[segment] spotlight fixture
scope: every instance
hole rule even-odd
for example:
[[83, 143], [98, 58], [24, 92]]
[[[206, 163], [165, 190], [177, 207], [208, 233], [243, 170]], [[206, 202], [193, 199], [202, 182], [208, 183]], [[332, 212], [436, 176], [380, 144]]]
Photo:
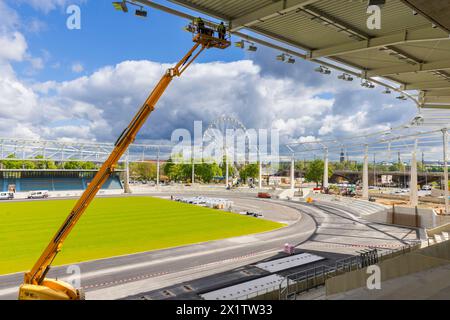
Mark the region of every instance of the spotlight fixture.
[[193, 25], [191, 24], [190, 24], [183, 28], [184, 30], [185, 31], [191, 33], [195, 32], [195, 29]]
[[128, 4], [135, 6], [140, 8], [135, 11], [135, 15], [139, 17], [146, 18], [148, 14], [149, 13], [145, 10], [144, 10], [143, 6], [140, 6], [133, 2], [128, 1], [126, 0], [122, 0], [124, 1], [120, 1], [112, 2], [114, 8], [119, 11], [126, 13], [129, 11], [127, 3]]
[[381, 93], [386, 94], [391, 94], [392, 93], [390, 89], [386, 87], [384, 91]]
[[396, 99], [405, 101], [406, 100], [407, 100], [406, 96], [402, 94], [400, 96], [396, 97]]
[[242, 40], [238, 42], [235, 42], [235, 47], [243, 49], [245, 48], [245, 44], [244, 40]]
[[412, 119], [411, 125], [414, 125], [419, 126], [423, 124], [425, 120], [423, 116], [421, 115], [416, 116], [413, 120]]
[[255, 52], [257, 51], [257, 47], [253, 44], [250, 44], [247, 50], [251, 52]]
[[329, 75], [331, 74], [331, 70], [326, 67], [322, 66], [319, 66], [319, 67], [315, 69], [315, 71], [320, 73], [322, 74]]
[[285, 54], [281, 54], [277, 56], [276, 59], [276, 60], [284, 62], [286, 60], [286, 56]]
[[295, 64], [296, 60], [294, 58], [290, 57], [289, 57], [287, 61], [288, 64]]
[[354, 80], [353, 77], [346, 73], [342, 73], [344, 74], [338, 76], [338, 79], [350, 82]]
[[235, 47], [242, 49], [245, 49], [246, 47], [246, 43], [249, 44], [247, 50], [251, 52], [256, 52], [258, 48], [257, 47], [254, 43], [244, 40], [240, 40], [242, 41], [235, 42]]
[[135, 13], [136, 16], [139, 17], [146, 18], [148, 14], [148, 12], [141, 7], [141, 8], [136, 10]]
[[362, 87], [365, 87], [371, 89], [375, 88], [375, 85], [369, 81], [368, 80], [364, 80], [361, 84]]
[[119, 11], [123, 11], [125, 13], [129, 12], [128, 11], [128, 9], [126, 1], [121, 1], [119, 2], [114, 2], [112, 3], [115, 9]]

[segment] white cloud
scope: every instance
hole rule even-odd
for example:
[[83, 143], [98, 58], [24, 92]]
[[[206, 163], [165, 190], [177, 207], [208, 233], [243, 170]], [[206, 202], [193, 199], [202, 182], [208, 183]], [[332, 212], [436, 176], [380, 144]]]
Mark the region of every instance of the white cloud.
[[60, 7], [65, 7], [71, 4], [85, 2], [85, 0], [19, 0], [19, 2], [22, 2], [32, 6], [34, 9], [47, 13]]
[[72, 71], [76, 73], [80, 73], [84, 71], [84, 66], [80, 63], [74, 63], [71, 68]]
[[[224, 114], [236, 117], [249, 128], [272, 128], [280, 130], [282, 141], [287, 142], [312, 141], [315, 137], [336, 134], [350, 135], [389, 126], [372, 110], [383, 107], [376, 102], [372, 106], [370, 99], [356, 99], [357, 95], [351, 96], [357, 101], [345, 107], [353, 109], [352, 114], [340, 114], [335, 110], [340, 110], [340, 97], [327, 99], [319, 97], [321, 92], [289, 78], [278, 79], [270, 75], [265, 75], [260, 67], [251, 61], [246, 60], [227, 63], [217, 62], [193, 65], [180, 79], [176, 78], [158, 103], [157, 107], [137, 139], [168, 139], [175, 128], [191, 129], [195, 120], [203, 120], [205, 128], [213, 119]], [[0, 92], [6, 92], [0, 102], [0, 106], [3, 111], [0, 117], [20, 120], [28, 125], [29, 131], [37, 134], [46, 139], [114, 141], [131, 119], [170, 64], [162, 64], [149, 61], [126, 61], [113, 66], [104, 67], [93, 73], [71, 81], [36, 83], [28, 87], [16, 79], [8, 79], [0, 88]], [[26, 104], [26, 108], [18, 113], [14, 111], [14, 106]]]
[[23, 35], [19, 32], [15, 32], [11, 34], [7, 34], [1, 35], [0, 33], [0, 62], [3, 60], [21, 61], [24, 59], [27, 48], [27, 43]]

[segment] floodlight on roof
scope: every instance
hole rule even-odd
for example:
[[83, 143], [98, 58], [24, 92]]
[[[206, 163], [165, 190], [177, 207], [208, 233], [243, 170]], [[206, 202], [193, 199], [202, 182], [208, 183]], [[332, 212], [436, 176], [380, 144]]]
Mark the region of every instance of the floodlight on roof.
[[371, 89], [375, 88], [375, 85], [369, 81], [366, 80], [362, 82], [361, 85], [363, 87], [365, 87]]
[[240, 40], [242, 41], [235, 42], [235, 47], [243, 49], [245, 48], [245, 44], [244, 40]]
[[425, 120], [423, 116], [421, 115], [416, 116], [413, 120], [412, 119], [411, 125], [416, 125], [418, 126], [424, 123]]
[[342, 73], [344, 74], [338, 76], [338, 79], [350, 82], [354, 80], [353, 77], [346, 73]]
[[112, 3], [115, 9], [119, 11], [120, 11], [127, 13], [128, 11], [127, 2], [125, 1], [117, 1]]
[[286, 60], [286, 56], [285, 54], [281, 54], [277, 56], [276, 59], [276, 60], [284, 62]]
[[392, 93], [390, 89], [386, 87], [384, 91], [381, 93], [386, 94], [391, 94]]
[[141, 7], [141, 8], [136, 10], [135, 13], [136, 16], [139, 17], [146, 18], [148, 14], [148, 12]]
[[406, 96], [402, 94], [400, 96], [396, 97], [396, 99], [405, 101], [406, 100], [407, 100]]
[[296, 60], [292, 57], [289, 57], [287, 61], [285, 61], [289, 64], [295, 64]]
[[252, 52], [256, 52], [258, 48], [253, 44], [250, 44], [247, 50]]
[[331, 70], [326, 67], [322, 66], [319, 66], [319, 67], [315, 69], [315, 71], [322, 74], [329, 75], [331, 74]]

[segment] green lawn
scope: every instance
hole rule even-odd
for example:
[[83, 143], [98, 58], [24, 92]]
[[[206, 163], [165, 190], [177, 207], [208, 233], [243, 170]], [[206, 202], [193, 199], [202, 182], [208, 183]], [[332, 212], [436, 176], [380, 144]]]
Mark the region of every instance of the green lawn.
[[[131, 197], [129, 198], [99, 198], [93, 202], [68, 238], [53, 264], [58, 265], [177, 246], [267, 231], [279, 228], [284, 225], [268, 221], [161, 199], [145, 197]], [[50, 201], [8, 202], [0, 203], [0, 274], [29, 270], [67, 215], [74, 204], [75, 200], [54, 200]]]

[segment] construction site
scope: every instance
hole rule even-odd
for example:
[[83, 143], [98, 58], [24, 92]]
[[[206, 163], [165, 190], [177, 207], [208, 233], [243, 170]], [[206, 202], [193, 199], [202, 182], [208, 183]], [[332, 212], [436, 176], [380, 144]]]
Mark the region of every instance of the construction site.
[[[313, 300], [450, 300], [450, 185], [448, 172], [450, 108], [450, 2], [445, 0], [372, 0], [350, 1], [314, 0], [184, 0], [82, 1], [66, 7], [51, 1], [36, 6], [0, 1], [0, 49], [0, 113], [0, 181], [0, 300], [114, 300], [241, 301]], [[14, 94], [31, 108], [28, 113], [16, 110]], [[89, 52], [94, 44], [109, 55]], [[57, 27], [62, 15], [67, 18], [67, 26]], [[22, 21], [34, 21], [33, 25], [17, 26]], [[45, 41], [35, 34], [48, 32]], [[124, 39], [122, 45], [108, 37]], [[68, 47], [58, 44], [64, 36]], [[13, 51], [23, 50], [19, 59]]]

